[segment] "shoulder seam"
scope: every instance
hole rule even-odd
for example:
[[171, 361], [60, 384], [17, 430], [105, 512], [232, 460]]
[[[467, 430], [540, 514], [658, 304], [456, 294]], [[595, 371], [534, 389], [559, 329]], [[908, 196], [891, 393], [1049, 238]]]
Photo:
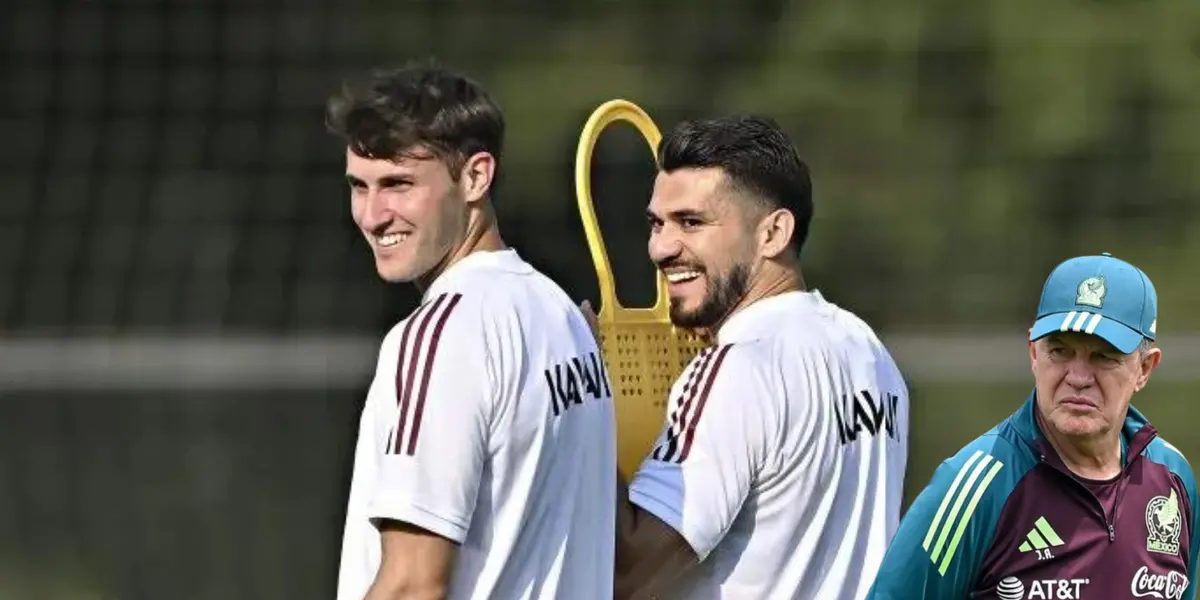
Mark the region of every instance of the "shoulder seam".
[[682, 463], [689, 455], [697, 425], [701, 417], [718, 372], [734, 344], [723, 344], [706, 348], [694, 359], [695, 363], [684, 385], [683, 392], [684, 397], [669, 417], [665, 438], [653, 451], [652, 458], [663, 462]]
[[[1188, 467], [1191, 468], [1190, 463], [1185, 455], [1176, 447], [1164, 438], [1160, 436], [1155, 439], [1155, 441], [1160, 442], [1162, 446], [1169, 450], [1178, 456], [1181, 461]], [[1146, 447], [1146, 453], [1153, 447], [1153, 442]]]
[[463, 295], [456, 293], [444, 293], [418, 307], [404, 324], [399, 344], [395, 381], [395, 395], [399, 408], [398, 420], [393, 438], [388, 444], [387, 453], [414, 455], [416, 448], [431, 374], [446, 323], [461, 301]]
[[1007, 445], [1009, 450], [1015, 455], [1020, 455], [1024, 451], [1031, 451], [1026, 444], [1019, 440], [1015, 441], [1008, 436], [1004, 435], [998, 428], [996, 431], [986, 433], [980, 437], [981, 439], [987, 437], [993, 437]]

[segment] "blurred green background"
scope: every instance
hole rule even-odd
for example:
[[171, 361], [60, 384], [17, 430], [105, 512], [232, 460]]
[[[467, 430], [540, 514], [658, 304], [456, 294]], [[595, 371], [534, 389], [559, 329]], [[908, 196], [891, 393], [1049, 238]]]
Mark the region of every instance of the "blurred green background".
[[[1144, 268], [1158, 287], [1165, 358], [1161, 374], [1135, 401], [1182, 452], [1200, 457], [1191, 397], [1200, 379], [1200, 276], [1200, 4], [1192, 0], [912, 0], [508, 1], [156, 0], [134, 1], [16, 0], [0, 8], [6, 83], [0, 111], [0, 463], [0, 598], [239, 599], [325, 598], [332, 595], [356, 421], [380, 337], [414, 305], [412, 290], [381, 285], [349, 219], [341, 175], [341, 150], [322, 130], [322, 102], [346, 73], [432, 53], [488, 85], [508, 112], [509, 133], [498, 200], [507, 239], [578, 298], [596, 298], [596, 285], [573, 200], [572, 163], [579, 129], [592, 109], [615, 96], [638, 102], [665, 129], [681, 118], [741, 111], [772, 115], [788, 129], [814, 173], [817, 214], [805, 259], [807, 277], [826, 297], [862, 315], [884, 335], [910, 377], [914, 402], [908, 496], [916, 495], [939, 462], [1017, 408], [1031, 387], [1023, 342], [1044, 276], [1071, 255], [1109, 251]], [[632, 128], [614, 128], [601, 140], [593, 167], [596, 198], [625, 304], [645, 304], [653, 290], [642, 215], [653, 173], [649, 155]]]

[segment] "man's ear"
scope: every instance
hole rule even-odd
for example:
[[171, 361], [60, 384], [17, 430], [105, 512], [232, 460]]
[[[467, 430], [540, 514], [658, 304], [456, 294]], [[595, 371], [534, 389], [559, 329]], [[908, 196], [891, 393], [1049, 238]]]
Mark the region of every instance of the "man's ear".
[[494, 179], [496, 164], [495, 157], [488, 152], [477, 152], [466, 159], [461, 170], [459, 180], [463, 190], [465, 198], [468, 203], [477, 202], [487, 197]]
[[1146, 386], [1153, 372], [1160, 364], [1162, 356], [1161, 349], [1153, 347], [1146, 351], [1146, 356], [1140, 362], [1140, 368], [1135, 390], [1139, 391]]
[[761, 254], [767, 258], [775, 258], [788, 249], [795, 227], [795, 218], [791, 211], [784, 209], [776, 209], [765, 215], [760, 221], [758, 229], [758, 235]]

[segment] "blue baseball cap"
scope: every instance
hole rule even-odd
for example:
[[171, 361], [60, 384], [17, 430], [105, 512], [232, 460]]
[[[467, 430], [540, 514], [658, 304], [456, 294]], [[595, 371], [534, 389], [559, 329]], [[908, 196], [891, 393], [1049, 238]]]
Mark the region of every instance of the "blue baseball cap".
[[1053, 270], [1044, 284], [1035, 322], [1030, 333], [1031, 342], [1056, 332], [1080, 332], [1098, 336], [1125, 354], [1132, 354], [1145, 337], [1153, 341], [1156, 337], [1157, 299], [1155, 288], [1146, 274], [1132, 264], [1105, 253], [1098, 256], [1085, 256], [1068, 259]]

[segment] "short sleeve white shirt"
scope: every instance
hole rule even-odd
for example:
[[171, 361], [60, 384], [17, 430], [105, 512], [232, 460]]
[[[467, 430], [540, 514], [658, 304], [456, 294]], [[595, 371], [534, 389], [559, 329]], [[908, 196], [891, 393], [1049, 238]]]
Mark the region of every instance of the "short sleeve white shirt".
[[735, 314], [719, 331], [716, 345], [697, 355], [671, 388], [664, 431], [630, 483], [629, 499], [679, 532], [701, 559], [701, 564], [684, 578], [673, 599], [854, 600], [864, 598], [900, 520], [909, 417], [907, 387], [894, 361], [870, 327], [851, 313], [830, 303], [816, 292], [788, 292], [756, 302]]
[[376, 371], [361, 417], [345, 524], [337, 600], [362, 600], [380, 566], [379, 519], [391, 519], [414, 524], [460, 545], [449, 588], [451, 599], [612, 599], [616, 454], [611, 386], [598, 347], [580, 311], [560, 288], [510, 250], [474, 253], [454, 264], [429, 287], [420, 306], [388, 333], [381, 346]]

